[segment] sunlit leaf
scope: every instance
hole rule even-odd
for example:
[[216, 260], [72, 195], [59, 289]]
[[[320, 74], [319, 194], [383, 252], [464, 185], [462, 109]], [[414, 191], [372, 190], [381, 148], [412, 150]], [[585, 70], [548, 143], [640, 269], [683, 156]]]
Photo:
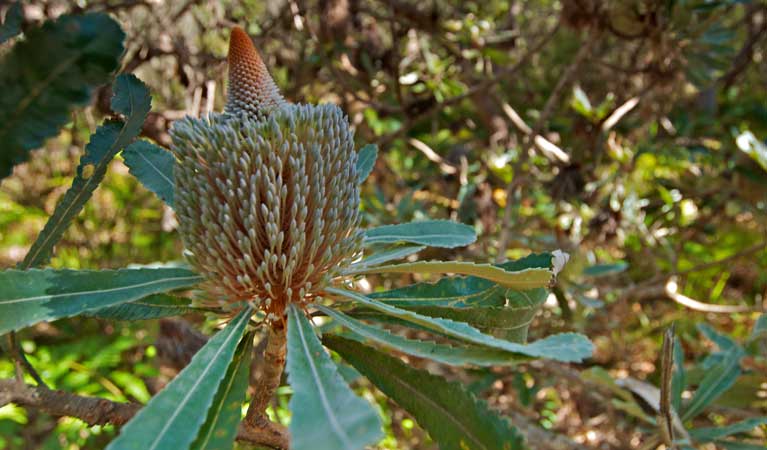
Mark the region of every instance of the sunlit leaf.
[[180, 268], [142, 268], [99, 271], [46, 270], [10, 270], [0, 271], [0, 320], [0, 334], [23, 328], [41, 321], [48, 321], [76, 315], [81, 313], [140, 299], [151, 294], [194, 285], [202, 280], [201, 276], [189, 270]]
[[27, 160], [29, 151], [38, 148], [49, 138], [57, 134], [62, 126], [70, 120], [70, 111], [75, 107], [88, 103], [95, 88], [109, 81], [112, 72], [117, 69], [122, 54], [124, 34], [117, 22], [104, 13], [91, 13], [82, 15], [64, 15], [54, 21], [48, 21], [42, 27], [31, 29], [0, 62], [0, 84], [3, 88], [0, 94], [0, 140], [4, 148], [0, 155], [0, 179], [10, 174], [14, 165]]
[[574, 361], [578, 362], [590, 356], [593, 350], [593, 346], [585, 336], [573, 333], [565, 333], [549, 336], [543, 339], [527, 344], [522, 344], [511, 342], [488, 335], [465, 323], [446, 319], [429, 317], [383, 303], [355, 292], [334, 288], [326, 288], [327, 293], [353, 300], [364, 306], [396, 318], [419, 325], [429, 330], [463, 341], [533, 357], [538, 357], [570, 362]]
[[[506, 304], [507, 298], [515, 299], [517, 291], [511, 290], [483, 278], [454, 276], [443, 278], [434, 283], [419, 283], [387, 291], [372, 293], [368, 296], [399, 307], [418, 306], [444, 306], [455, 307], [502, 306]], [[533, 268], [539, 268], [546, 269], [551, 267], [552, 256], [548, 253], [530, 255], [521, 259], [507, 262], [498, 266], [508, 271], [518, 271]]]
[[208, 412], [221, 388], [252, 313], [252, 308], [246, 307], [225, 328], [210, 339], [181, 372], [122, 428], [118, 437], [110, 443], [107, 450], [175, 450], [189, 448], [208, 417]]
[[138, 140], [130, 145], [122, 152], [122, 156], [131, 174], [137, 178], [145, 187], [154, 193], [168, 205], [173, 207], [174, 191], [174, 175], [175, 159], [171, 153], [145, 140]]
[[455, 222], [443, 220], [430, 220], [393, 225], [388, 225], [369, 229], [365, 231], [365, 243], [370, 244], [403, 242], [436, 247], [453, 248], [467, 245], [473, 243], [476, 239], [474, 228]]
[[475, 276], [492, 281], [502, 286], [515, 289], [524, 290], [548, 286], [553, 278], [552, 270], [539, 268], [526, 269], [518, 271], [508, 271], [499, 266], [488, 264], [478, 264], [469, 262], [449, 261], [418, 261], [416, 262], [380, 266], [369, 268], [356, 268], [345, 271], [345, 275], [359, 275], [379, 273], [450, 273]]
[[425, 371], [410, 368], [397, 359], [386, 355], [356, 342], [337, 337], [327, 337], [326, 344], [358, 370], [383, 392], [411, 414], [439, 445], [441, 450], [508, 450], [524, 448], [523, 439], [516, 429], [490, 409], [484, 401], [477, 399], [458, 383], [445, 381], [444, 377], [432, 375]]
[[151, 106], [151, 98], [145, 85], [133, 75], [120, 75], [114, 83], [114, 93], [111, 104], [114, 111], [124, 115], [126, 120], [109, 120], [92, 135], [78, 166], [76, 175], [70, 188], [57, 204], [54, 212], [30, 249], [19, 268], [27, 268], [39, 266], [48, 261], [55, 245], [71, 222], [76, 217], [104, 177], [110, 162], [116, 154], [137, 136]]
[[359, 450], [382, 439], [381, 423], [377, 413], [368, 402], [356, 396], [339, 374], [336, 366], [323, 348], [314, 332], [312, 325], [300, 310], [291, 304], [288, 315], [288, 351], [287, 360], [288, 380], [294, 392], [289, 404], [292, 415], [290, 424], [291, 448], [295, 450]]

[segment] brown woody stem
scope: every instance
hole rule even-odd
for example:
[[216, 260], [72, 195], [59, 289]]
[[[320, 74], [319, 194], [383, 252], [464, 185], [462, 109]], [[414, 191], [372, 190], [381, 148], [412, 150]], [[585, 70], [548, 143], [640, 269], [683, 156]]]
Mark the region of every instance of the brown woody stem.
[[261, 372], [254, 385], [255, 391], [244, 421], [248, 426], [263, 427], [270, 422], [265, 412], [280, 383], [286, 360], [286, 349], [287, 345], [286, 326], [285, 321], [275, 321], [269, 329]]

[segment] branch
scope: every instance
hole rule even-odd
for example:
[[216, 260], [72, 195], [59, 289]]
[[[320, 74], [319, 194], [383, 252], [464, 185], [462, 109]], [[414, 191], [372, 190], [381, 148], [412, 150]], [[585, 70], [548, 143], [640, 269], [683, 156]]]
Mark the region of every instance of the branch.
[[284, 321], [275, 321], [270, 325], [261, 373], [254, 384], [254, 394], [244, 420], [245, 424], [252, 427], [263, 427], [270, 423], [265, 411], [279, 386], [286, 359], [287, 344], [286, 327]]
[[90, 425], [101, 425], [108, 424], [121, 425], [126, 423], [141, 408], [141, 404], [113, 402], [102, 398], [81, 396], [68, 392], [32, 386], [12, 380], [0, 380], [0, 407], [9, 403], [14, 403], [20, 406], [34, 408], [56, 417], [65, 416], [77, 417]]
[[[41, 411], [56, 417], [66, 416], [81, 419], [89, 425], [98, 425], [111, 424], [119, 426], [125, 424], [141, 409], [142, 405], [135, 403], [124, 403], [110, 401], [102, 398], [82, 396], [68, 392], [33, 386], [17, 382], [11, 379], [1, 379], [0, 384], [0, 407], [12, 403]], [[287, 449], [289, 445], [289, 438], [287, 430], [279, 424], [269, 422], [261, 426], [250, 426], [241, 422], [236, 440], [277, 449]]]

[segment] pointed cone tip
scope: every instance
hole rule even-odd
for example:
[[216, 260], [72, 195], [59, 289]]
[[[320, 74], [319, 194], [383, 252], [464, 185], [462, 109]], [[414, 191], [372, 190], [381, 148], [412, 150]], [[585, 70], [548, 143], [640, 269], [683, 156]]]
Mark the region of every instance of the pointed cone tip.
[[228, 57], [229, 73], [229, 83], [227, 104], [226, 111], [235, 112], [241, 110], [256, 111], [282, 105], [285, 101], [271, 77], [265, 64], [249, 35], [241, 27], [237, 26], [232, 28], [231, 32]]
[[261, 62], [260, 56], [248, 34], [241, 27], [237, 26], [231, 30], [228, 58], [231, 65], [234, 62], [244, 62], [257, 63]]

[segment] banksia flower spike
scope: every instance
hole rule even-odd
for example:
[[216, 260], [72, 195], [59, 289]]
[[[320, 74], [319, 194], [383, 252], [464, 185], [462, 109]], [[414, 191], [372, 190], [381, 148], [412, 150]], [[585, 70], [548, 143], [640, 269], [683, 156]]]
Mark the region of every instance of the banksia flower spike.
[[207, 277], [207, 290], [218, 301], [228, 302], [251, 301], [273, 320], [283, 316], [288, 303], [312, 302], [327, 282], [360, 251], [359, 201], [353, 133], [343, 112], [336, 105], [296, 105], [284, 100], [248, 36], [239, 28], [234, 28], [230, 39], [228, 100], [224, 114], [213, 114], [201, 119], [187, 117], [175, 123], [171, 131], [172, 149], [178, 161], [175, 177], [175, 199], [180, 231], [190, 262]]

